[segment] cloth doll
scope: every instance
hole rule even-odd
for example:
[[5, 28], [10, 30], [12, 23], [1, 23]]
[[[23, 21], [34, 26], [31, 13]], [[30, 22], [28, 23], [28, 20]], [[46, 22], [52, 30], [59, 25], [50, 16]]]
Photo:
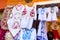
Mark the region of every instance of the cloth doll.
[[59, 36], [58, 29], [59, 27], [56, 22], [53, 22], [51, 26], [53, 30], [52, 31], [54, 36], [54, 40], [59, 40]]

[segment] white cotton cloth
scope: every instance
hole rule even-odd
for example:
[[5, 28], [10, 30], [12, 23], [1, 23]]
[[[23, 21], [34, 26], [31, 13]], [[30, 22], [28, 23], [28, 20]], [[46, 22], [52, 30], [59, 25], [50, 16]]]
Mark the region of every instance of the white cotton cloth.
[[48, 9], [44, 8], [38, 8], [38, 12], [39, 16], [38, 15], [38, 20], [41, 20], [46, 21], [46, 17], [47, 11], [46, 10]]
[[[20, 30], [20, 21], [16, 21], [12, 18], [13, 19], [9, 19], [7, 22], [8, 24], [8, 28], [14, 38]], [[14, 27], [17, 26], [16, 28]], [[18, 23], [18, 24], [17, 25], [17, 23]]]
[[20, 26], [21, 24], [21, 17], [22, 19], [21, 15], [22, 17], [22, 12], [24, 8], [25, 7], [21, 4], [16, 5], [14, 8], [13, 6], [12, 13], [10, 16], [10, 17], [7, 22], [9, 31], [10, 31], [13, 37], [15, 37], [17, 35], [21, 28]]
[[[10, 18], [8, 19], [7, 24], [8, 24], [8, 28], [9, 28], [9, 30], [14, 38], [19, 32], [20, 31], [20, 28], [24, 29], [23, 28], [25, 28], [30, 30], [32, 28], [33, 20], [36, 20], [36, 7], [35, 6], [30, 7], [26, 5], [26, 6], [23, 6], [22, 4], [18, 4], [18, 5], [16, 5], [15, 7], [13, 7], [12, 14], [10, 15]], [[17, 25], [19, 26], [17, 28], [15, 27]], [[14, 27], [17, 29], [14, 29]], [[25, 13], [27, 13], [25, 14]], [[15, 24], [15, 25], [14, 25]], [[13, 25], [14, 25], [14, 26]]]
[[[22, 29], [23, 28], [31, 29], [32, 28], [33, 20], [36, 20], [36, 9], [34, 8], [35, 6], [30, 7], [26, 5], [25, 4], [26, 14], [22, 16], [21, 25]], [[31, 13], [33, 9], [33, 14], [31, 14]], [[32, 15], [34, 16], [31, 16]]]
[[48, 21], [57, 21], [58, 19], [57, 18], [57, 14], [56, 14], [59, 10], [57, 6], [53, 7], [53, 9], [53, 13], [51, 13], [51, 10], [52, 8], [50, 7], [47, 8], [48, 14], [47, 22]]

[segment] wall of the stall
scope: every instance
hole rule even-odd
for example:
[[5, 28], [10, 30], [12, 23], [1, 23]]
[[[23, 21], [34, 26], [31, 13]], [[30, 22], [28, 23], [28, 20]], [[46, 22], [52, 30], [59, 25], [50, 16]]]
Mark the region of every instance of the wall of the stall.
[[0, 0], [0, 9], [2, 9], [6, 6], [7, 0]]
[[[17, 0], [19, 1], [15, 0], [8, 0], [7, 3], [8, 4], [12, 3], [15, 4], [21, 3], [26, 4], [25, 0]], [[33, 0], [31, 3], [31, 4], [35, 2], [39, 2], [48, 1], [50, 0]]]
[[[16, 4], [21, 3], [25, 4], [27, 3], [23, 0], [0, 0], [0, 9], [1, 9], [5, 8], [6, 5], [11, 4]], [[35, 2], [39, 2], [50, 1], [48, 0], [33, 0], [31, 3], [31, 4]]]

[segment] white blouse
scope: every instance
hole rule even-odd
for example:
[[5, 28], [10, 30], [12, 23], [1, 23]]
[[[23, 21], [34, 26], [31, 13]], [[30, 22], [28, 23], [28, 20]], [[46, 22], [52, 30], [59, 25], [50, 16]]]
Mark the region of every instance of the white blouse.
[[32, 28], [33, 20], [36, 20], [36, 11], [35, 6], [30, 7], [26, 5], [25, 6], [25, 11], [26, 11], [24, 15], [22, 15], [21, 26], [23, 28], [31, 29]]
[[[47, 22], [48, 21], [57, 21], [57, 14], [56, 14], [58, 11], [59, 10], [57, 6], [53, 7], [53, 9], [50, 7], [47, 8], [48, 14]], [[52, 11], [54, 12], [51, 12]]]
[[47, 11], [46, 10], [48, 9], [44, 8], [38, 8], [38, 12], [39, 16], [38, 15], [38, 20], [41, 20], [46, 21], [46, 17]]

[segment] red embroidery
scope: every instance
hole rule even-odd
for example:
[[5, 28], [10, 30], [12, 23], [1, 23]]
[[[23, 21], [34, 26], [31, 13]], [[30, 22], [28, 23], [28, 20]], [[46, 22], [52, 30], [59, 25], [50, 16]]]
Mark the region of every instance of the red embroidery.
[[1, 21], [1, 26], [6, 26], [7, 25], [6, 21]]
[[[9, 15], [12, 13], [9, 11], [12, 11], [10, 9], [6, 8], [3, 13], [1, 24], [2, 28], [3, 26], [6, 27], [7, 27], [7, 18], [10, 17], [6, 15], [10, 14]], [[10, 12], [11, 13], [7, 13], [9, 12]]]
[[19, 23], [17, 22], [15, 22], [13, 26], [14, 29], [17, 29], [19, 27]]
[[33, 9], [30, 13], [30, 15], [32, 18], [35, 14], [34, 15], [34, 10]]
[[23, 11], [22, 15], [25, 15], [27, 11], [26, 12], [26, 7]]

